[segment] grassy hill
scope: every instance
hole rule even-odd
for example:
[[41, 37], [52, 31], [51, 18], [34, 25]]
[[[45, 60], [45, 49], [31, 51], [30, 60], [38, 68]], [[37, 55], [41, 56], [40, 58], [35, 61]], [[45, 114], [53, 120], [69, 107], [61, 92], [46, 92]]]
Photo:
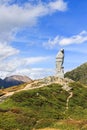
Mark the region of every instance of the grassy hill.
[[62, 86], [58, 84], [53, 84], [40, 88], [24, 91], [23, 91], [16, 93], [13, 95], [0, 105], [0, 129], [3, 130], [38, 130], [36, 129], [43, 130], [48, 130], [46, 129], [52, 130], [50, 129], [57, 130], [87, 130], [87, 88], [86, 88], [80, 84], [74, 82], [69, 84], [72, 89], [73, 93], [73, 97], [70, 99], [69, 104], [69, 109], [66, 109], [66, 101], [68, 96], [69, 98], [69, 93], [62, 89]]
[[75, 81], [78, 81], [84, 84], [87, 84], [87, 63], [86, 63], [84, 64], [83, 64], [75, 69], [71, 71], [66, 73], [65, 76], [66, 77], [67, 77]]

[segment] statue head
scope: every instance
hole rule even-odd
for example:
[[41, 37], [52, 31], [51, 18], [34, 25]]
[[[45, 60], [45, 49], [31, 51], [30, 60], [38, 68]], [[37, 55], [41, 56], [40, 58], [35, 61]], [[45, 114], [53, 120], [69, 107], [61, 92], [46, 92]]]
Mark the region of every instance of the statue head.
[[64, 49], [59, 50], [64, 54]]
[[63, 58], [64, 56], [64, 49], [61, 49], [57, 54], [56, 58], [58, 59], [59, 58]]

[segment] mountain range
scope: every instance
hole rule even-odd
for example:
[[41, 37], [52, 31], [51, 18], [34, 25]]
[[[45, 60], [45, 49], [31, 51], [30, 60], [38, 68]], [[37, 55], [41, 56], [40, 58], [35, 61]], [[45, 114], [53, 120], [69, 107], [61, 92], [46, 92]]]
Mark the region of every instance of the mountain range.
[[25, 76], [18, 75], [14, 75], [12, 76], [7, 77], [4, 79], [0, 79], [0, 87], [4, 87], [5, 88], [17, 85], [22, 84], [28, 82], [32, 81], [31, 80], [29, 77]]

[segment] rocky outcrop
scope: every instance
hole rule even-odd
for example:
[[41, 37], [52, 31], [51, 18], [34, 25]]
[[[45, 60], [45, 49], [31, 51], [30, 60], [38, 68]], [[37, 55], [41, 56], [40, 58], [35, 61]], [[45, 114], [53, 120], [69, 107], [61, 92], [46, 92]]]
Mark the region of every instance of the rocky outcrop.
[[28, 83], [24, 89], [25, 90], [31, 89], [34, 88], [38, 88], [43, 87], [47, 85], [53, 84], [53, 83], [57, 84], [61, 84], [63, 87], [66, 83], [67, 84], [75, 81], [72, 80], [67, 78], [61, 78], [54, 76], [48, 76], [50, 77], [46, 77], [42, 79], [36, 80], [29, 84]]
[[41, 81], [45, 83], [57, 83], [62, 85], [66, 83], [73, 82], [73, 80], [66, 78], [60, 78], [56, 76], [50, 76], [45, 78], [44, 78], [39, 81]]

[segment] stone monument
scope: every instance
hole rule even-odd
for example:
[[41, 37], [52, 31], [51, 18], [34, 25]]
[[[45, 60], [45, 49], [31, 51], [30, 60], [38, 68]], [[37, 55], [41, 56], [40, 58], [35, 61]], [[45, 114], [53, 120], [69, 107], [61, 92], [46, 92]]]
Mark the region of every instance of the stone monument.
[[60, 78], [64, 78], [64, 69], [63, 65], [64, 61], [64, 49], [61, 49], [58, 53], [56, 57], [56, 76]]

